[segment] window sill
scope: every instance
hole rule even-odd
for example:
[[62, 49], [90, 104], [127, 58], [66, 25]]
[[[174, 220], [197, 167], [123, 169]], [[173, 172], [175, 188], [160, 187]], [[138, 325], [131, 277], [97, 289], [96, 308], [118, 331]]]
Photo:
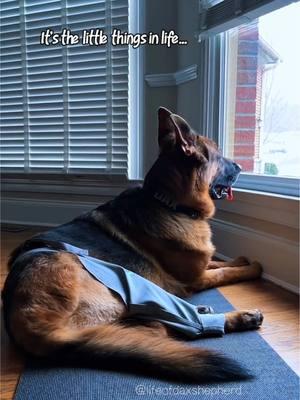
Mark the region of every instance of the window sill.
[[275, 176], [261, 175], [246, 173], [242, 173], [239, 178], [237, 183], [237, 187], [241, 189], [249, 190], [261, 193], [268, 193], [274, 196], [279, 195], [284, 196], [295, 197], [299, 197], [299, 179], [295, 178], [279, 177]]
[[141, 181], [129, 180], [124, 176], [123, 177], [111, 175], [94, 176], [90, 175], [82, 176], [84, 175], [44, 175], [40, 176], [36, 174], [35, 175], [23, 176], [4, 176], [2, 179], [2, 192], [4, 197], [11, 196], [18, 193], [18, 197], [34, 196], [38, 197], [46, 194], [52, 197], [58, 197], [71, 195], [87, 197], [90, 196], [98, 196], [113, 197], [117, 195], [122, 191], [139, 183]]
[[[84, 202], [97, 198], [99, 202], [103, 199], [107, 200], [114, 197], [124, 190], [143, 182], [140, 180], [128, 180], [124, 177], [107, 177], [91, 176], [87, 177], [79, 176], [70, 176], [66, 177], [60, 176], [55, 177], [51, 176], [41, 179], [37, 176], [23, 178], [19, 176], [11, 177], [4, 176], [2, 180], [2, 192], [3, 198], [21, 198], [42, 199], [46, 197], [53, 200], [70, 199], [68, 196], [72, 195], [72, 199], [80, 202], [80, 197]], [[223, 213], [237, 214], [241, 216], [248, 217], [286, 226], [298, 230], [299, 199], [295, 197], [279, 194], [236, 188], [234, 190], [234, 201], [215, 201], [217, 209]]]

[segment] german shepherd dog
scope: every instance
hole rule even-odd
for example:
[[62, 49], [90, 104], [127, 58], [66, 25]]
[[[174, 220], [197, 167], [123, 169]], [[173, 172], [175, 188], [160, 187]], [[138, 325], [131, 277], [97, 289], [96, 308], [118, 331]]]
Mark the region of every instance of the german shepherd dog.
[[[215, 249], [211, 241], [211, 232], [208, 221], [215, 213], [214, 198], [231, 197], [231, 187], [241, 170], [238, 165], [222, 156], [214, 142], [195, 133], [184, 119], [161, 107], [158, 112], [158, 138], [160, 154], [147, 175], [142, 186], [127, 190], [111, 201], [63, 225], [33, 237], [22, 244], [11, 254], [9, 265], [10, 271], [5, 284], [2, 295], [6, 329], [13, 341], [27, 353], [40, 357], [68, 357], [72, 360], [91, 358], [100, 368], [111, 360], [125, 361], [125, 367], [130, 361], [145, 366], [153, 373], [182, 381], [204, 382], [222, 380], [241, 379], [247, 376], [246, 371], [233, 360], [228, 357], [210, 350], [190, 346], [175, 336], [172, 331], [160, 322], [146, 323], [126, 319], [126, 307], [120, 297], [94, 278], [84, 269], [77, 256], [67, 251], [60, 250], [59, 243], [65, 242], [84, 249], [93, 257], [124, 266], [179, 297], [184, 297], [206, 289], [260, 277], [262, 269], [258, 262], [249, 263], [243, 256], [231, 262], [216, 262], [211, 260]], [[226, 312], [225, 333], [258, 328], [262, 322], [262, 313], [256, 310]], [[28, 250], [47, 246], [59, 252], [40, 252], [24, 254]]]

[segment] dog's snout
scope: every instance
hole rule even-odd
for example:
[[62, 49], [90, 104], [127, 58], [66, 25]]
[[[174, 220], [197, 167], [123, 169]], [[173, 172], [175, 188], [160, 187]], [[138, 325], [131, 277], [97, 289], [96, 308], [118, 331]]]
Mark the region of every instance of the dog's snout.
[[234, 167], [237, 173], [240, 173], [242, 169], [242, 167], [238, 164], [234, 162], [233, 163]]

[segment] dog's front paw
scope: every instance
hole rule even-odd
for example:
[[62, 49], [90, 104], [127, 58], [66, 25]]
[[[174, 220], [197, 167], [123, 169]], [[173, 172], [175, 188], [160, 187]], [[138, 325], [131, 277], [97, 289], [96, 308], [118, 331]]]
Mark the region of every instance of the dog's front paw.
[[225, 331], [228, 332], [242, 331], [247, 330], [256, 329], [260, 327], [263, 321], [263, 315], [261, 311], [257, 309], [253, 310], [241, 311], [235, 311], [226, 313], [225, 318], [226, 316], [225, 325]]
[[257, 309], [253, 310], [247, 311], [241, 313], [241, 323], [243, 327], [243, 329], [255, 329], [259, 328], [262, 324], [263, 320], [263, 315], [261, 311]]

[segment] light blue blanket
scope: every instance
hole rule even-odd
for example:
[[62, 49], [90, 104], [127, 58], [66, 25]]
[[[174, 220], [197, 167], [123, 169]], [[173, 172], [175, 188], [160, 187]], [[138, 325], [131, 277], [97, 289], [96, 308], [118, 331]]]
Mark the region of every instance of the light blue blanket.
[[[133, 318], [151, 321], [158, 321], [194, 339], [202, 335], [206, 336], [209, 334], [217, 335], [224, 334], [225, 315], [212, 313], [200, 314], [196, 306], [166, 291], [157, 285], [135, 273], [119, 265], [114, 264], [89, 256], [87, 250], [62, 242], [65, 250], [74, 254], [78, 257], [84, 267], [91, 275], [120, 296], [128, 309], [128, 317]], [[38, 248], [22, 254], [35, 253], [40, 251], [57, 252], [48, 248]]]

